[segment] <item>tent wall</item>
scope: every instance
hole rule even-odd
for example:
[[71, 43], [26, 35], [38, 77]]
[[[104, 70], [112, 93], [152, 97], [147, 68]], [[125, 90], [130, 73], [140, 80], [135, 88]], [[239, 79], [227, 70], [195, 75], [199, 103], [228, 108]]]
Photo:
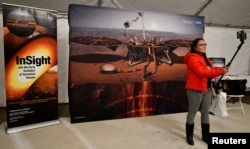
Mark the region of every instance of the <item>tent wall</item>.
[[[206, 27], [204, 37], [207, 43], [208, 43], [207, 50], [207, 55], [210, 57], [225, 57], [226, 59], [226, 65], [231, 60], [234, 54], [235, 54], [240, 43], [241, 43], [239, 38], [238, 40], [236, 35], [237, 31], [240, 31], [240, 29], [228, 28], [208, 27]], [[231, 66], [230, 70], [228, 74], [233, 75], [248, 75], [249, 73], [250, 50], [250, 40], [248, 37], [248, 39], [244, 41], [244, 43], [236, 55], [231, 64]], [[250, 34], [250, 30], [245, 30], [245, 33], [246, 31], [248, 36]]]

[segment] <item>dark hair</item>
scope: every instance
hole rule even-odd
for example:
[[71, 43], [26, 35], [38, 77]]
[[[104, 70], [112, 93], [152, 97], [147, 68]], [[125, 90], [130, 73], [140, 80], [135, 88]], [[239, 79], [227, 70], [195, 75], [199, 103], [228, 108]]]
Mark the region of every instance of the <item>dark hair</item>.
[[197, 39], [193, 40], [193, 43], [192, 41], [190, 52], [193, 53], [201, 54], [203, 57], [207, 65], [207, 66], [211, 66], [211, 62], [210, 64], [208, 57], [207, 59], [206, 53], [201, 53], [196, 50], [195, 49], [199, 41], [201, 40], [205, 41], [204, 40], [203, 38], [195, 38]]

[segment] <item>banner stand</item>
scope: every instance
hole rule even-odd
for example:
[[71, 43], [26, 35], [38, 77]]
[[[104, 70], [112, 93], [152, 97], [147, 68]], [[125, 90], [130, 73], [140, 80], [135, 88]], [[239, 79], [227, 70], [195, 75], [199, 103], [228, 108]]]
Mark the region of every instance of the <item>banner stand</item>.
[[14, 133], [27, 130], [38, 128], [42, 127], [47, 126], [58, 124], [62, 123], [61, 122], [60, 120], [51, 120], [53, 121], [49, 121], [35, 124], [22, 126], [18, 127], [11, 128], [7, 128], [7, 132], [8, 134], [13, 133]]
[[52, 10], [9, 4], [2, 3], [3, 13], [3, 27], [5, 67], [5, 82], [7, 113], [7, 133], [12, 133], [21, 131], [60, 123], [58, 116], [58, 59], [57, 50], [58, 52], [57, 43], [57, 11]]
[[116, 8], [104, 8], [75, 4], [69, 4], [69, 44], [70, 48], [69, 53], [69, 93], [70, 115], [72, 123], [106, 120], [135, 117], [139, 117], [182, 112], [187, 111], [187, 101], [185, 92], [186, 68], [183, 60], [185, 55], [189, 50], [192, 42], [195, 38], [202, 37], [204, 32], [204, 17], [180, 14], [171, 14], [156, 12], [118, 9]]

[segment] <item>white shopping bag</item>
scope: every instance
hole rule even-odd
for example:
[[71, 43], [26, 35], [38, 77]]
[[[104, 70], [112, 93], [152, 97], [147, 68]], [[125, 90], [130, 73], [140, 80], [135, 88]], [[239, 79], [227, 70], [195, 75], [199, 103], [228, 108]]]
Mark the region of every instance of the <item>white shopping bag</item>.
[[210, 111], [215, 115], [218, 116], [228, 116], [228, 113], [226, 105], [227, 95], [225, 92], [220, 92], [220, 93], [215, 95], [215, 96], [212, 97], [212, 106]]

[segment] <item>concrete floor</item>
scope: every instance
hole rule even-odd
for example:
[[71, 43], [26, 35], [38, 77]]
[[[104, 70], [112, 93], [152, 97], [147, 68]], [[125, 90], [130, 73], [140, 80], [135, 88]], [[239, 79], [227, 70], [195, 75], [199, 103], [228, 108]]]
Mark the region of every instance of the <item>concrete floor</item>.
[[[6, 134], [6, 123], [5, 116], [6, 112], [3, 108], [0, 110], [1, 114], [0, 123], [0, 148], [5, 149], [164, 149], [168, 148], [177, 149], [206, 149], [207, 145], [201, 139], [200, 116], [198, 112], [195, 121], [195, 128], [194, 137], [195, 145], [193, 146], [188, 145], [185, 140], [185, 127], [186, 113], [179, 113], [155, 116], [114, 120], [70, 124], [70, 121], [68, 109], [68, 105], [60, 105], [59, 110], [60, 120], [59, 124], [52, 125], [14, 133]], [[228, 110], [229, 115], [225, 117], [222, 117], [210, 115], [211, 128], [211, 132], [250, 132], [250, 103], [249, 105], [250, 98], [243, 98], [243, 104], [245, 111], [245, 115], [243, 115], [241, 110], [237, 109]]]

